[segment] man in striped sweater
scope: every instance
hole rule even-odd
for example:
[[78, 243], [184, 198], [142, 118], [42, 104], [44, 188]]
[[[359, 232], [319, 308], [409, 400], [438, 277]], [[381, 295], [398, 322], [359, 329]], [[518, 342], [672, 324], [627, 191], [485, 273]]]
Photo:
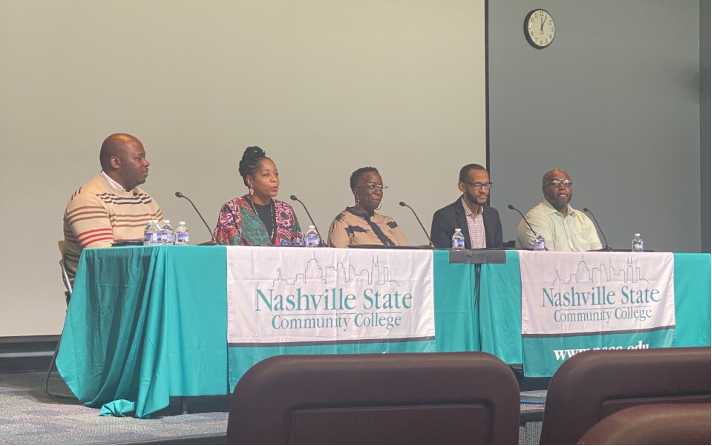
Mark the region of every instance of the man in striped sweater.
[[115, 242], [131, 240], [142, 240], [144, 229], [149, 220], [156, 219], [162, 224], [162, 213], [158, 204], [149, 194], [136, 186], [144, 183], [148, 175], [149, 165], [143, 145], [138, 139], [129, 134], [112, 134], [104, 140], [100, 153], [101, 172], [77, 190], [69, 200], [64, 215], [65, 263], [69, 276], [73, 281], [81, 252], [83, 248], [109, 247]]

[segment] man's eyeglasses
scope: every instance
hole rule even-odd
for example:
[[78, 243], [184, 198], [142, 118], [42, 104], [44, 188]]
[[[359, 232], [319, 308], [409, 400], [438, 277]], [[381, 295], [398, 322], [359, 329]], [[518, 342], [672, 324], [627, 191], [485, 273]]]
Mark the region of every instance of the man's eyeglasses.
[[570, 180], [562, 180], [557, 179], [549, 181], [546, 185], [549, 186], [553, 186], [557, 188], [562, 185], [566, 188], [568, 188], [572, 186], [572, 181]]
[[488, 190], [492, 188], [493, 184], [492, 182], [480, 183], [472, 183], [466, 182], [464, 183], [476, 190], [482, 189], [486, 189]]
[[360, 188], [364, 187], [368, 189], [370, 191], [375, 191], [375, 190], [379, 189], [383, 192], [385, 192], [388, 188], [388, 186], [385, 186], [381, 184], [371, 183], [367, 183], [365, 184], [356, 186], [356, 188]]

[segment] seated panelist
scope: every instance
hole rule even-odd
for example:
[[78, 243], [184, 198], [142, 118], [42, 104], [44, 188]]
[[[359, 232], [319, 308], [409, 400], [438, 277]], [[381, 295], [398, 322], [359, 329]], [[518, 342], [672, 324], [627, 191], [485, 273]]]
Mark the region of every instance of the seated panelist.
[[[572, 207], [570, 203], [572, 196], [572, 181], [568, 173], [561, 169], [553, 169], [545, 174], [542, 181], [542, 191], [544, 198], [541, 202], [527, 213], [525, 217], [535, 232], [541, 234], [545, 240], [547, 251], [584, 251], [601, 249], [602, 247], [597, 231], [593, 223], [585, 213]], [[535, 235], [523, 219], [518, 225], [518, 232], [515, 247], [529, 249], [533, 247]]]
[[488, 171], [482, 166], [478, 164], [467, 164], [460, 169], [458, 180], [458, 188], [462, 195], [454, 202], [435, 212], [432, 219], [431, 232], [432, 244], [439, 249], [451, 248], [452, 244], [452, 237], [456, 228], [460, 228], [465, 238], [465, 248], [470, 249], [495, 248], [501, 248], [503, 243], [502, 226], [498, 211], [487, 205], [492, 184]]
[[393, 218], [374, 212], [380, 208], [382, 198], [386, 188], [377, 169], [372, 167], [362, 167], [353, 172], [350, 178], [350, 185], [355, 201], [354, 206], [348, 207], [336, 216], [329, 229], [328, 236], [328, 245], [332, 247], [343, 248], [353, 245], [407, 246], [407, 242], [400, 228]]
[[67, 204], [64, 216], [64, 227], [65, 251], [63, 260], [69, 277], [73, 281], [82, 250], [86, 248], [97, 248], [108, 247], [117, 242], [143, 240], [145, 226], [149, 220], [156, 219], [162, 224], [162, 212], [157, 202], [145, 191], [137, 187], [147, 180], [150, 164], [146, 157], [146, 152], [141, 141], [131, 135], [123, 133], [117, 133], [109, 136], [103, 141], [99, 156], [102, 171], [93, 178], [75, 191]]
[[290, 205], [274, 198], [278, 193], [280, 181], [276, 165], [261, 148], [254, 146], [246, 149], [239, 164], [239, 172], [248, 188], [248, 194], [231, 200], [222, 206], [214, 233], [216, 243], [223, 245], [277, 245], [283, 240], [291, 241], [294, 234], [301, 232], [295, 212]]

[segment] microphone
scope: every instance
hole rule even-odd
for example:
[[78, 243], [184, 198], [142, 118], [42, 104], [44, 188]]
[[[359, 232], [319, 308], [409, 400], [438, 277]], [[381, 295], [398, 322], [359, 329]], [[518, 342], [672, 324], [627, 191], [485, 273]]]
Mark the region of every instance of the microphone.
[[211, 231], [209, 226], [205, 220], [202, 215], [192, 201], [192, 200], [178, 191], [176, 191], [175, 196], [179, 198], [184, 198], [189, 201], [192, 206], [196, 212], [203, 222], [205, 226], [208, 230], [210, 234], [211, 238], [211, 242], [205, 243], [208, 244], [216, 244], [215, 239], [213, 235], [213, 232]]
[[595, 215], [591, 212], [589, 208], [584, 207], [583, 210], [584, 212], [588, 213], [592, 216], [594, 221], [604, 240], [604, 247], [601, 251], [610, 251], [612, 250], [608, 244], [605, 236], [600, 225], [597, 221]]
[[532, 232], [535, 238], [537, 237], [537, 233], [536, 232], [532, 227], [522, 212], [513, 206], [514, 205], [509, 204], [508, 207], [509, 209], [517, 211], [525, 222], [529, 228]]
[[309, 212], [305, 204], [295, 195], [290, 195], [290, 199], [294, 201], [298, 201], [303, 207], [307, 214], [311, 222], [314, 226], [316, 231], [319, 236], [320, 241], [318, 246], [322, 247], [326, 246], [326, 242], [323, 239], [317, 226]]
[[430, 236], [417, 215], [413, 208], [405, 203], [405, 202], [401, 201], [398, 205], [403, 206], [409, 208], [412, 212], [420, 225], [426, 236], [429, 241], [429, 244], [430, 248], [434, 248], [434, 244], [433, 244]]

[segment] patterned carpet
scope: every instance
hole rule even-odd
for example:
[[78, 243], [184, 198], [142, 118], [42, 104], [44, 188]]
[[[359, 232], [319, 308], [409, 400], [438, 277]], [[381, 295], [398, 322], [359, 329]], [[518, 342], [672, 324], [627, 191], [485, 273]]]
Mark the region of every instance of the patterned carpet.
[[[50, 398], [43, 390], [44, 372], [0, 373], [0, 445], [21, 444], [120, 444], [124, 443], [203, 444], [223, 444], [227, 425], [228, 397], [189, 398], [188, 414], [180, 415], [180, 405], [177, 399], [154, 419], [117, 418], [100, 416], [97, 409], [85, 407], [75, 400]], [[69, 392], [62, 380], [54, 374], [49, 388], [56, 392]]]
[[[228, 397], [212, 397], [190, 398], [188, 402], [188, 414], [180, 415], [180, 400], [172, 401], [170, 406], [157, 414], [154, 419], [121, 418], [100, 416], [98, 409], [85, 407], [75, 400], [53, 398], [46, 395], [43, 388], [45, 372], [0, 373], [0, 445], [35, 444], [224, 444], [227, 425]], [[526, 423], [526, 428], [520, 428], [519, 444], [538, 444], [541, 427], [541, 422]], [[65, 393], [69, 392], [61, 379], [55, 373], [49, 385], [52, 391]], [[546, 391], [531, 391], [522, 393], [533, 396], [544, 396]], [[523, 404], [522, 409], [542, 409], [542, 405]]]

